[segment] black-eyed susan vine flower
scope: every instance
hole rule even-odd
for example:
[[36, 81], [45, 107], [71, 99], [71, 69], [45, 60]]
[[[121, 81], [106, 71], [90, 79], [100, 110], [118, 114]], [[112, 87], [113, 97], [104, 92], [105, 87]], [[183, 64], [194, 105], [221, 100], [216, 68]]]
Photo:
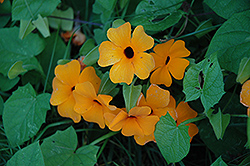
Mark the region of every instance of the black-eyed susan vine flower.
[[99, 56], [98, 64], [102, 67], [113, 65], [110, 70], [110, 78], [112, 82], [117, 83], [125, 82], [125, 83], [129, 84], [133, 81], [134, 74], [140, 78], [140, 79], [144, 79], [148, 78], [151, 71], [155, 65], [153, 57], [149, 53], [143, 52], [153, 47], [154, 43], [153, 38], [147, 35], [144, 31], [143, 27], [140, 25], [136, 27], [131, 38], [131, 26], [129, 22], [124, 24], [117, 28], [110, 28], [107, 32], [107, 36], [110, 41], [106, 41], [102, 42], [99, 48], [100, 58]]
[[55, 106], [59, 106], [57, 108], [59, 114], [63, 117], [68, 117], [70, 118], [76, 123], [80, 122], [81, 119], [81, 115], [74, 110], [75, 103], [75, 99], [73, 95], [73, 92], [75, 87], [77, 83], [82, 83], [87, 81], [92, 82], [94, 87], [98, 90], [100, 83], [100, 79], [95, 73], [95, 69], [92, 67], [88, 67], [83, 70], [80, 75], [80, 72], [81, 66], [79, 62], [80, 61], [74, 60], [64, 65], [58, 65], [55, 69], [55, 78], [54, 78], [52, 83], [53, 91], [51, 96], [50, 103]]
[[247, 81], [243, 84], [242, 89], [240, 95], [240, 101], [244, 106], [248, 107], [247, 111], [247, 115], [249, 116], [250, 110], [250, 80]]
[[[135, 140], [137, 136], [138, 136], [145, 139], [144, 135], [145, 136], [147, 136], [151, 137], [155, 129], [155, 124], [159, 121], [159, 117], [155, 115], [151, 115], [151, 108], [147, 106], [143, 106], [139, 107], [135, 106], [137, 107], [133, 107], [128, 113], [125, 109], [118, 109], [120, 110], [117, 114], [107, 113], [104, 115], [107, 121], [108, 121], [108, 125], [109, 129], [113, 131], [117, 131], [121, 130], [121, 133], [125, 136], [134, 136]], [[145, 143], [142, 141], [140, 141], [144, 143], [137, 143], [142, 145]]]
[[157, 44], [154, 48], [154, 53], [150, 53], [154, 58], [155, 62], [155, 66], [154, 71], [151, 76], [149, 81], [153, 84], [163, 84], [167, 86], [167, 87], [171, 86], [172, 82], [171, 74], [175, 79], [180, 80], [184, 77], [184, 73], [186, 68], [189, 64], [189, 61], [183, 58], [190, 55], [190, 51], [185, 48], [185, 42], [181, 40], [177, 40], [175, 43], [173, 39], [172, 39], [162, 44]]
[[[84, 119], [85, 120], [89, 122], [93, 122], [98, 123], [99, 127], [103, 129], [105, 125], [104, 113], [111, 112], [111, 110], [115, 112], [116, 108], [117, 107], [109, 105], [109, 103], [112, 99], [112, 97], [108, 95], [99, 94], [97, 95], [98, 90], [99, 86], [96, 90], [92, 83], [91, 84], [88, 80], [87, 82], [77, 84], [73, 93], [74, 96], [76, 101], [76, 104], [74, 108], [76, 112], [80, 114]], [[100, 85], [99, 81], [96, 85]], [[100, 80], [95, 80], [98, 81]]]

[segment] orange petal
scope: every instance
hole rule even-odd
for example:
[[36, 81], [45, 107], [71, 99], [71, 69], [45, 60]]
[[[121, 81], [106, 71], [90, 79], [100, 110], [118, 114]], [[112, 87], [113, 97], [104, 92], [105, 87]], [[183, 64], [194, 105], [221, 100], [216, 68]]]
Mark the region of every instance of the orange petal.
[[137, 122], [136, 118], [132, 117], [132, 118], [130, 117], [128, 118], [127, 118], [123, 125], [121, 133], [125, 136], [129, 136], [136, 135], [141, 136], [145, 135], [143, 133], [143, 131]]
[[163, 107], [165, 108], [153, 108], [153, 111], [151, 115], [155, 115], [159, 117], [164, 116], [167, 114], [167, 111], [168, 113], [170, 109], [167, 107]]
[[151, 108], [147, 106], [142, 106], [140, 107], [133, 107], [129, 112], [129, 116], [134, 116], [136, 117], [143, 116], [141, 117], [149, 115], [151, 112]]
[[126, 23], [122, 25], [117, 28], [111, 28], [107, 31], [107, 35], [108, 39], [112, 42], [117, 46], [119, 46], [123, 49], [127, 47], [129, 44], [130, 46], [131, 32], [131, 26], [129, 22], [126, 22]]
[[80, 83], [75, 86], [75, 91], [79, 94], [83, 96], [87, 97], [94, 100], [97, 96], [96, 93], [94, 86], [89, 82], [88, 81], [86, 82]]
[[137, 144], [141, 145], [145, 145], [147, 143], [151, 141], [155, 141], [155, 139], [154, 134], [150, 134], [152, 135], [148, 135], [140, 136], [134, 135], [134, 138]]
[[135, 55], [132, 62], [134, 66], [135, 73], [140, 79], [144, 79], [148, 78], [149, 75], [151, 71], [154, 67], [155, 63], [154, 65], [154, 60], [152, 56], [153, 55], [151, 55], [147, 53], [140, 53]]
[[178, 105], [176, 109], [177, 115], [178, 115], [177, 122], [179, 124], [185, 121], [186, 120], [194, 118], [197, 116], [197, 112], [195, 111], [191, 108], [189, 106], [187, 102], [181, 101]]
[[79, 83], [82, 83], [88, 81], [94, 86], [96, 92], [98, 92], [101, 81], [101, 80], [96, 74], [96, 72], [94, 68], [92, 67], [86, 67], [81, 73], [79, 77]]
[[74, 90], [73, 95], [74, 96], [76, 103], [74, 108], [75, 112], [76, 112], [80, 114], [82, 114], [88, 111], [89, 110], [90, 110], [94, 103], [92, 98], [87, 97], [78, 93], [75, 91]]
[[[109, 126], [108, 126], [110, 130], [115, 131], [116, 131], [120, 130], [123, 126], [125, 122], [128, 117], [128, 116], [127, 112], [126, 112], [122, 110], [120, 110], [120, 111], [116, 116], [112, 116], [115, 114], [112, 115], [108, 113], [105, 113], [105, 119], [106, 117], [109, 122], [110, 120], [110, 122]], [[114, 117], [112, 121], [111, 120], [112, 117]]]
[[112, 65], [120, 61], [123, 56], [124, 58], [124, 51], [121, 47], [117, 46], [111, 42], [109, 41], [105, 41], [103, 42], [102, 42], [99, 48], [100, 58], [99, 56], [98, 64], [102, 67], [104, 67]]
[[82, 114], [82, 115], [84, 119], [85, 120], [89, 122], [93, 122], [98, 124], [102, 129], [106, 127], [105, 126], [104, 115], [102, 106], [97, 103], [95, 103], [91, 108], [90, 110]]
[[154, 39], [150, 36], [147, 35], [144, 30], [143, 26], [140, 25], [138, 26], [134, 29], [134, 31], [132, 35], [131, 43], [136, 52], [142, 52], [147, 50], [153, 47], [154, 45]]
[[80, 114], [76, 113], [74, 110], [75, 103], [75, 99], [74, 99], [73, 95], [70, 95], [70, 96], [67, 101], [66, 101], [58, 106], [58, 112], [60, 115], [60, 116], [64, 117], [68, 117], [70, 118], [76, 123], [80, 122], [81, 118]]
[[55, 69], [55, 74], [58, 79], [63, 83], [68, 85], [72, 87], [75, 86], [78, 80], [80, 72], [80, 67], [81, 69], [80, 63], [76, 60], [74, 60], [64, 65], [58, 65]]
[[97, 97], [99, 102], [100, 101], [104, 106], [109, 107], [107, 108], [111, 110], [115, 110], [118, 108], [115, 106], [109, 105], [109, 102], [114, 98], [112, 96], [99, 94]]
[[163, 57], [155, 53], [150, 53], [153, 57], [154, 58], [155, 66], [152, 70], [152, 71], [156, 69], [165, 65], [165, 57]]
[[147, 96], [146, 98], [147, 102], [151, 107], [152, 108], [161, 108], [165, 107], [169, 104], [170, 100], [170, 92], [167, 90], [165, 90], [161, 88], [155, 84], [151, 84], [147, 91]]
[[128, 84], [131, 84], [132, 81], [134, 76], [134, 69], [133, 65], [132, 65], [130, 60], [126, 58], [123, 58], [121, 61], [113, 65], [110, 70], [110, 78], [113, 83], [120, 83], [124, 82]]
[[185, 70], [188, 65], [189, 65], [189, 61], [185, 59], [181, 58], [173, 58], [172, 60], [171, 58], [171, 63], [169, 63], [168, 67], [171, 74], [175, 79], [181, 80], [184, 76]]
[[138, 116], [137, 121], [139, 125], [143, 131], [144, 135], [148, 135], [153, 134], [153, 131], [154, 133], [156, 123], [159, 121], [159, 117], [157, 116], [152, 115], [144, 117], [139, 117]]
[[53, 90], [50, 100], [50, 103], [55, 106], [56, 105], [58, 105], [66, 101], [72, 93], [71, 88], [71, 87], [66, 84], [63, 84], [60, 80], [55, 77], [53, 80], [52, 84]]
[[243, 84], [242, 89], [240, 95], [240, 101], [244, 106], [249, 107], [250, 107], [250, 80], [247, 81]]
[[169, 113], [176, 122], [178, 116], [176, 110], [175, 111], [176, 103], [176, 102], [174, 98], [172, 98], [174, 97], [170, 95], [170, 101], [167, 107], [168, 114]]
[[198, 134], [199, 130], [197, 126], [195, 124], [191, 123], [187, 124], [187, 126], [189, 126], [188, 132], [190, 137], [191, 137], [190, 140], [191, 143], [193, 137], [197, 134]]
[[166, 66], [166, 65], [162, 67], [155, 70], [152, 74], [150, 78], [151, 85], [152, 84], [163, 84], [167, 86], [168, 87], [170, 87], [172, 83], [172, 79], [169, 72], [167, 67]]
[[86, 40], [86, 36], [80, 31], [80, 28], [75, 34], [75, 36], [72, 40], [74, 44], [79, 46], [83, 44]]
[[190, 51], [185, 48], [185, 42], [181, 40], [179, 40], [175, 42], [170, 49], [169, 54], [170, 52], [171, 57], [186, 57], [190, 55]]
[[144, 96], [142, 92], [139, 97], [137, 102], [137, 106], [148, 106], [148, 105]]
[[[155, 49], [153, 49], [156, 54], [161, 57], [164, 58], [170, 55], [169, 52], [169, 51], [172, 46], [174, 42], [174, 39], [172, 39], [166, 42], [161, 44], [157, 44], [154, 48]], [[165, 62], [164, 63], [165, 65]]]

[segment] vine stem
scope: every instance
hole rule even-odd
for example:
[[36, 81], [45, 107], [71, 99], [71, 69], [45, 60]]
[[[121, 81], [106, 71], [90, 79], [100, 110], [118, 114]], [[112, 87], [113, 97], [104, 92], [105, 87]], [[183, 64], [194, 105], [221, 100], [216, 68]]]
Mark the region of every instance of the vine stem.
[[102, 141], [115, 135], [119, 133], [120, 132], [109, 132], [108, 134], [104, 135], [101, 137], [100, 137], [89, 144], [91, 145], [95, 145]]

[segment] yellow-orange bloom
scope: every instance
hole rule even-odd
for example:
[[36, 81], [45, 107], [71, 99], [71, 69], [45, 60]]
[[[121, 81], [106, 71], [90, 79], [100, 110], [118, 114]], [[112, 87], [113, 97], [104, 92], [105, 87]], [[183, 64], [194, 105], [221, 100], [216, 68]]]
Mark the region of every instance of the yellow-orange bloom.
[[110, 28], [107, 33], [107, 36], [110, 41], [106, 41], [102, 42], [99, 48], [100, 58], [99, 56], [98, 64], [102, 67], [113, 65], [110, 71], [110, 78], [112, 82], [117, 83], [125, 82], [125, 83], [129, 84], [133, 81], [134, 74], [141, 79], [147, 79], [151, 71], [155, 66], [153, 57], [150, 54], [143, 52], [153, 47], [154, 43], [153, 38], [147, 35], [144, 31], [143, 27], [140, 25], [136, 27], [133, 33], [131, 39], [131, 26], [129, 22], [128, 22], [117, 28]]
[[121, 133], [126, 136], [132, 136], [134, 135], [142, 137], [146, 135], [154, 134], [153, 133], [155, 129], [155, 125], [159, 120], [158, 116], [152, 115], [150, 115], [151, 111], [150, 107], [144, 106], [140, 107], [133, 107], [128, 113], [124, 110], [120, 109], [120, 112], [117, 114], [107, 113], [104, 115], [108, 122], [109, 122], [108, 125], [109, 129], [113, 131], [117, 131], [121, 130]]
[[243, 84], [242, 89], [240, 95], [240, 101], [244, 106], [248, 107], [247, 112], [247, 113], [249, 117], [250, 107], [250, 80], [247, 81]]
[[83, 70], [80, 75], [80, 63], [76, 60], [74, 60], [64, 65], [58, 65], [55, 69], [55, 73], [56, 77], [53, 79], [52, 88], [53, 86], [53, 91], [51, 96], [50, 103], [55, 106], [58, 106], [58, 113], [63, 117], [68, 117], [72, 119], [75, 123], [79, 122], [81, 119], [81, 115], [74, 111], [75, 101], [75, 100], [72, 93], [76, 84], [88, 81], [93, 82], [96, 89], [98, 90], [100, 83], [100, 78], [96, 76], [94, 67], [88, 67]]
[[[177, 125], [177, 126], [181, 123], [189, 119], [195, 118], [197, 116], [197, 112], [190, 108], [187, 102], [181, 101], [176, 108], [175, 107], [176, 103], [174, 98], [171, 96], [170, 102], [168, 107], [175, 109], [177, 117], [174, 117], [172, 116], [175, 121], [176, 121]], [[197, 134], [199, 130], [197, 126], [195, 124], [191, 123], [187, 124], [187, 126], [189, 126], [188, 132], [190, 137], [190, 143], [192, 139], [196, 134]]]
[[171, 86], [172, 82], [171, 74], [175, 79], [180, 80], [184, 77], [184, 73], [186, 68], [189, 64], [189, 63], [190, 62], [182, 57], [186, 57], [190, 55], [190, 51], [188, 51], [185, 47], [185, 42], [181, 40], [176, 41], [175, 43], [173, 39], [172, 39], [162, 44], [157, 44], [154, 48], [155, 53], [151, 53], [151, 55], [153, 55], [155, 62], [155, 70], [152, 74], [150, 78], [150, 82], [154, 84], [163, 84], [167, 86], [167, 87]]
[[150, 107], [152, 111], [151, 115], [156, 115], [160, 118], [162, 116], [166, 115], [167, 112], [174, 116], [175, 112], [174, 110], [169, 107], [168, 107], [170, 100], [170, 94], [168, 90], [165, 90], [161, 88], [155, 84], [151, 84], [146, 93], [146, 99], [142, 93], [141, 94], [139, 97], [137, 104], [137, 106], [148, 106]]
[[0, 3], [3, 3], [4, 1], [5, 0], [0, 0]]
[[75, 107], [74, 107], [76, 112], [81, 115], [86, 121], [98, 123], [99, 127], [104, 129], [105, 125], [104, 113], [110, 112], [111, 110], [115, 111], [117, 107], [109, 105], [109, 103], [112, 99], [112, 97], [108, 95], [97, 94], [97, 91], [91, 83], [87, 81], [87, 82], [77, 84], [73, 93], [74, 96], [76, 101]]

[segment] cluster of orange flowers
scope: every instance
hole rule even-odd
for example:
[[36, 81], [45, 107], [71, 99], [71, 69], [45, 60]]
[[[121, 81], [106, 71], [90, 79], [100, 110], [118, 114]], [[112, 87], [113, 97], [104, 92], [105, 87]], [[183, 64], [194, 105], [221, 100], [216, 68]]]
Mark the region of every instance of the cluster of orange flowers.
[[[131, 38], [131, 25], [127, 22], [119, 27], [109, 29], [107, 35], [110, 41], [106, 41], [102, 42], [99, 48], [100, 57], [97, 63], [102, 67], [113, 65], [110, 70], [110, 80], [115, 83], [122, 83], [131, 84], [135, 75], [141, 79], [147, 79], [152, 71], [150, 79], [151, 84], [147, 91], [145, 97], [142, 93], [138, 99], [136, 106], [127, 111], [125, 108], [118, 108], [113, 105], [108, 105], [113, 98], [110, 95], [98, 94], [98, 90], [100, 85], [101, 79], [97, 76], [94, 67], [85, 67], [81, 72], [81, 66], [78, 60], [74, 60], [64, 65], [58, 65], [55, 69], [55, 77], [53, 81], [53, 92], [50, 100], [51, 104], [58, 107], [58, 111], [61, 116], [70, 118], [75, 122], [79, 122], [82, 116], [84, 120], [97, 123], [101, 128], [105, 128], [105, 124], [111, 131], [117, 131], [121, 130], [121, 133], [126, 136], [134, 136], [135, 141], [141, 146], [150, 141], [155, 141], [154, 134], [155, 126], [161, 117], [169, 113], [176, 122], [177, 126], [185, 120], [196, 117], [197, 113], [188, 106], [188, 104], [182, 101], [176, 106], [175, 99], [171, 96], [169, 91], [161, 88], [155, 84], [163, 84], [169, 87], [172, 83], [171, 75], [176, 79], [182, 79], [186, 68], [190, 62], [182, 57], [188, 57], [190, 53], [185, 47], [184, 41], [178, 41], [170, 40], [166, 43], [155, 45], [153, 54], [144, 52], [154, 47], [154, 39], [146, 34], [142, 26], [137, 26], [134, 31]], [[194, 124], [189, 122], [189, 134], [191, 138], [198, 133], [198, 127]]]

